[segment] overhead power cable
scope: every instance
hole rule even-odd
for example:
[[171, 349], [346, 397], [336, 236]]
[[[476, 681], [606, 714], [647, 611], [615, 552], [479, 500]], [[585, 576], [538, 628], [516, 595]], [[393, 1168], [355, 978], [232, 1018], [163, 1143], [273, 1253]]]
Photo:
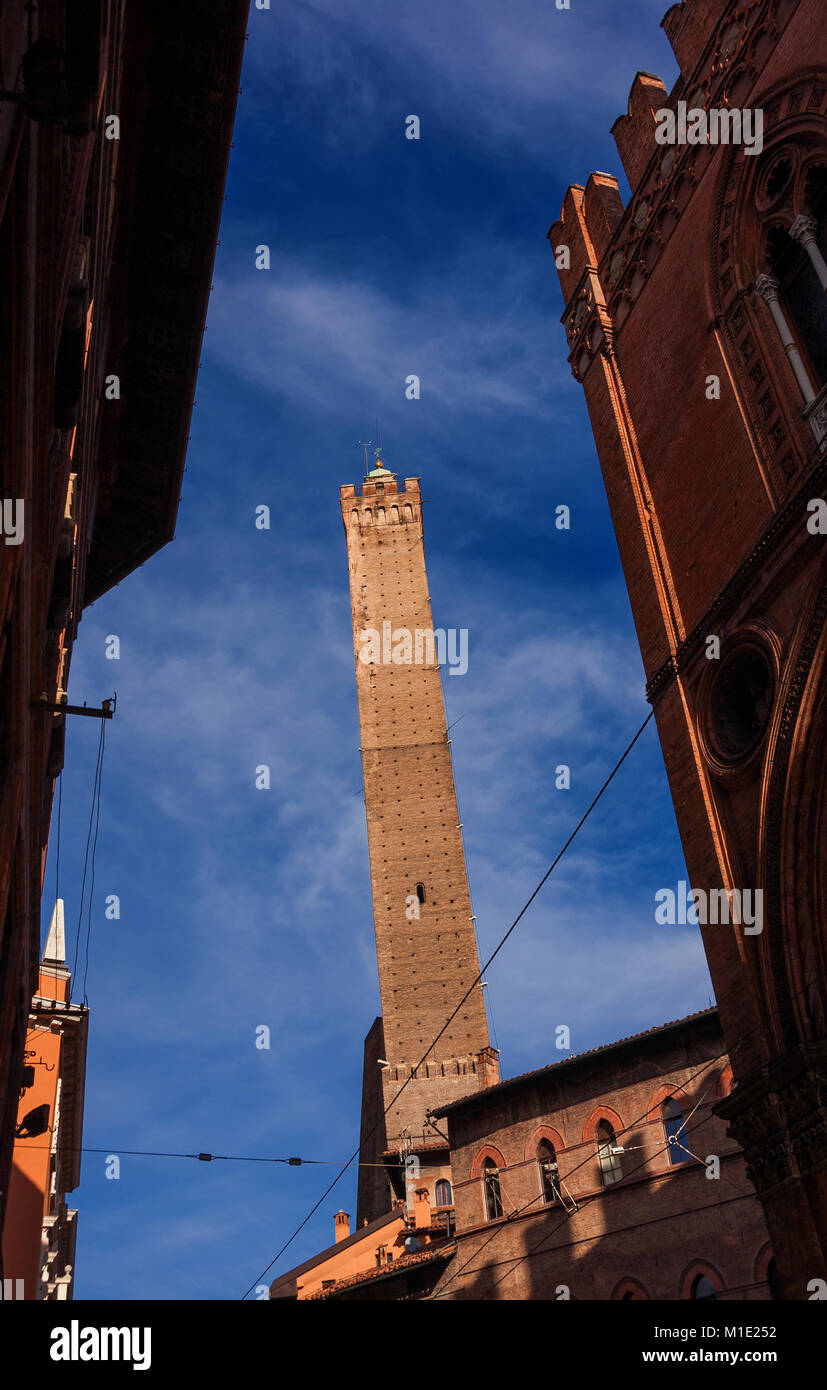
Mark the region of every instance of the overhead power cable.
[[[108, 1156], [141, 1156], [161, 1158], [190, 1159], [206, 1162], [211, 1161], [228, 1161], [251, 1162], [292, 1166], [312, 1165], [325, 1166], [338, 1166], [343, 1160], [316, 1160], [299, 1157], [272, 1157], [227, 1155], [204, 1152], [194, 1153], [163, 1151], [145, 1151], [127, 1150], [114, 1145], [106, 1148], [83, 1146], [70, 1146], [64, 1151], [71, 1152], [104, 1154]], [[361, 1163], [357, 1166], [381, 1167], [392, 1166], [381, 1163]], [[26, 1149], [50, 1149], [51, 1146], [33, 1145], [27, 1144]]]
[[[101, 721], [101, 725], [93, 783], [92, 800], [87, 834], [82, 877], [77, 929], [72, 970], [72, 976], [76, 977], [83, 922], [83, 915], [90, 856], [93, 844], [93, 830], [95, 847], [97, 842], [97, 824], [100, 812], [100, 786], [105, 738], [106, 721]], [[89, 933], [91, 929], [91, 889], [87, 931], [86, 954], [86, 969], [84, 973], [84, 1002], [87, 1002], [85, 989], [88, 967]]]
[[425, 1061], [499, 953], [533, 902], [612, 781], [654, 715], [655, 710], [651, 710], [623, 752], [542, 878], [439, 1032], [370, 1130], [336, 1176], [293, 1232], [276, 1253], [268, 1265], [242, 1296], [241, 1302], [255, 1289], [315, 1213], [376, 1131]]
[[92, 844], [91, 861], [90, 888], [87, 907], [87, 926], [85, 952], [85, 961], [83, 981], [83, 1002], [88, 1005], [87, 987], [87, 981], [89, 966], [89, 955], [92, 923], [91, 918], [94, 894], [96, 855], [101, 805], [102, 772], [105, 749], [106, 722], [101, 722], [99, 753], [97, 772], [94, 839]]

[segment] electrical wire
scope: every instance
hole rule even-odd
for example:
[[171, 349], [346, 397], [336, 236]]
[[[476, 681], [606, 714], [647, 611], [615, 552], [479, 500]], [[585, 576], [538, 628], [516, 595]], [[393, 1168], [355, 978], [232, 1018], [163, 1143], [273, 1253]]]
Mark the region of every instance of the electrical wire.
[[267, 1266], [241, 1297], [242, 1302], [253, 1291], [312, 1217], [382, 1123], [389, 1111], [396, 1103], [428, 1056], [503, 947], [535, 899], [623, 764], [654, 715], [655, 710], [651, 710], [625, 749], [548, 869], [448, 1019], [404, 1082], [352, 1155], [288, 1239], [280, 1248]]
[[79, 913], [72, 970], [72, 977], [76, 976], [83, 920], [83, 911], [85, 896], [85, 892], [97, 794], [101, 752], [104, 730], [104, 721], [102, 721], [93, 784], [92, 801], [86, 843], [81, 888]]
[[58, 778], [58, 802], [57, 823], [56, 846], [55, 879], [55, 899], [56, 905], [60, 897], [60, 860], [61, 838], [62, 803], [62, 790], [63, 772], [62, 769]]
[[[157, 1151], [143, 1151], [127, 1150], [114, 1145], [106, 1148], [83, 1146], [65, 1146], [65, 1152], [105, 1154], [109, 1156], [142, 1156], [159, 1158], [190, 1159], [201, 1161], [232, 1161], [287, 1165], [296, 1167], [305, 1165], [334, 1166], [341, 1164], [342, 1160], [316, 1160], [298, 1157], [283, 1158], [279, 1157], [245, 1156], [216, 1154], [204, 1152], [196, 1153]], [[402, 1166], [402, 1164], [371, 1163], [359, 1162], [358, 1167], [370, 1167], [385, 1168], [389, 1166]], [[26, 1144], [27, 1150], [51, 1149], [51, 1146], [33, 1145]]]
[[97, 789], [94, 836], [92, 845], [90, 887], [87, 909], [87, 927], [84, 974], [83, 979], [83, 1003], [88, 1006], [87, 983], [89, 964], [89, 955], [91, 935], [91, 917], [94, 894], [96, 855], [100, 818], [102, 781], [102, 772], [105, 749], [106, 720], [101, 722], [101, 731], [99, 755], [97, 774]]

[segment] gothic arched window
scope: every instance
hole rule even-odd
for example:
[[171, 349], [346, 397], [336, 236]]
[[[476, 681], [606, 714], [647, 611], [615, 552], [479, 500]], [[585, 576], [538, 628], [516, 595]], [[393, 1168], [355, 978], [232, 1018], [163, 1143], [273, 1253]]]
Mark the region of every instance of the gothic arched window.
[[548, 1141], [543, 1139], [538, 1146], [537, 1155], [540, 1169], [542, 1188], [543, 1203], [551, 1203], [560, 1199], [558, 1168], [554, 1146]]
[[[827, 385], [827, 258], [827, 168], [821, 165], [801, 166], [800, 153], [791, 147], [775, 161], [763, 186], [763, 198], [770, 206], [763, 242], [763, 269], [755, 281], [755, 291], [764, 300], [804, 402], [804, 412], [819, 442], [827, 432], [827, 417], [821, 393]], [[765, 397], [767, 411], [772, 409], [772, 397]]]
[[696, 1300], [716, 1300], [718, 1292], [712, 1282], [705, 1274], [702, 1273], [697, 1275], [692, 1284], [690, 1294], [691, 1299]]
[[622, 1178], [622, 1168], [620, 1156], [612, 1151], [617, 1147], [616, 1134], [611, 1124], [605, 1120], [601, 1120], [597, 1127], [596, 1133], [598, 1156], [603, 1185], [608, 1186]]
[[503, 1210], [498, 1167], [492, 1158], [485, 1158], [482, 1172], [485, 1201], [486, 1219], [490, 1221], [499, 1219], [503, 1214]]
[[445, 1179], [440, 1179], [436, 1182], [435, 1189], [435, 1205], [438, 1207], [451, 1206], [453, 1202], [451, 1183]]
[[685, 1122], [681, 1106], [675, 1098], [671, 1097], [664, 1103], [661, 1113], [667, 1145], [667, 1150], [671, 1165], [680, 1164], [690, 1159], [691, 1155], [685, 1145]]
[[789, 226], [775, 226], [770, 230], [767, 240], [768, 259], [772, 273], [778, 284], [779, 297], [816, 393], [827, 381], [827, 300], [813, 252], [822, 257], [827, 253], [827, 170], [819, 167], [811, 171], [807, 184], [811, 214], [797, 216]]

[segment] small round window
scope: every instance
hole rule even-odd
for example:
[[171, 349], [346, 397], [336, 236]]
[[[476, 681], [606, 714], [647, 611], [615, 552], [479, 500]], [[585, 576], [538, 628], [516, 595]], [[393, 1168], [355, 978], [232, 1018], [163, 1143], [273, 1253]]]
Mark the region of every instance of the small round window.
[[774, 689], [774, 678], [770, 658], [761, 645], [752, 643], [739, 646], [722, 659], [720, 668], [713, 679], [708, 704], [708, 731], [712, 752], [723, 761], [730, 763], [741, 761], [756, 747], [767, 727], [771, 713]]

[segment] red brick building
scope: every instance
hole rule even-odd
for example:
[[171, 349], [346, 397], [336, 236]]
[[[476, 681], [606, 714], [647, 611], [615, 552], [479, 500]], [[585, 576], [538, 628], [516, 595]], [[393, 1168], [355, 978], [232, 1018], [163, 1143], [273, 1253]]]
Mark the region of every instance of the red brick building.
[[[129, 5], [123, 0], [5, 0], [0, 15], [0, 496], [4, 508], [0, 544], [0, 1224], [4, 1215], [27, 1022], [38, 975], [40, 900], [55, 778], [62, 767], [66, 716], [38, 706], [66, 703], [72, 645], [83, 610], [173, 537], [244, 45], [248, 0], [147, 0]], [[106, 691], [76, 693], [94, 706]]]
[[715, 1009], [709, 1010], [515, 1077], [436, 1111], [450, 1138], [456, 1248], [432, 1294], [432, 1298], [486, 1300], [769, 1299], [777, 1286], [773, 1257], [760, 1205], [746, 1175], [743, 1154], [712, 1107], [730, 1091], [732, 1077]]
[[[651, 75], [638, 73], [613, 133], [633, 194], [624, 208], [615, 178], [600, 173], [569, 189], [549, 236], [561, 279], [572, 370], [585, 390], [692, 886], [700, 891], [729, 890], [733, 914], [700, 927], [737, 1085], [716, 1107], [746, 1152], [748, 1171], [761, 1200], [787, 1298], [806, 1299], [809, 1281], [827, 1276], [827, 851], [825, 844], [827, 689], [827, 536], [819, 515], [827, 509], [827, 264], [827, 29], [820, 0], [683, 0], [662, 20], [681, 70], [671, 94]], [[760, 930], [748, 929], [736, 910], [746, 892], [763, 907]]]
[[[399, 1154], [410, 1159], [409, 1171], [431, 1186], [450, 1177], [447, 1143], [426, 1117], [429, 1109], [498, 1080], [498, 1060], [490, 1045], [471, 906], [440, 676], [446, 657], [434, 635], [426, 570], [419, 479], [407, 478], [401, 491], [394, 474], [377, 461], [358, 494], [353, 484], [339, 489], [347, 544], [366, 813], [382, 1015], [374, 1023], [365, 1041], [359, 1190], [357, 1220], [375, 1220], [406, 1192]], [[434, 1040], [438, 1040], [421, 1067], [417, 1065]], [[462, 1009], [449, 1016], [466, 993]]]

